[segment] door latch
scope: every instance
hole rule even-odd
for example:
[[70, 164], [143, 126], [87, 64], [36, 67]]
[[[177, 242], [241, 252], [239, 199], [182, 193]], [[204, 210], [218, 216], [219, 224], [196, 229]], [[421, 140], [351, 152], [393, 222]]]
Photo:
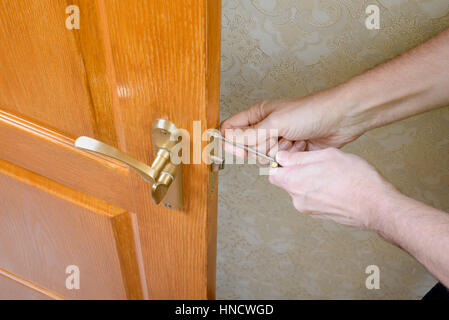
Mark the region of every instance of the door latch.
[[180, 209], [183, 204], [182, 167], [181, 163], [175, 165], [172, 161], [172, 150], [178, 141], [178, 128], [170, 121], [163, 119], [159, 119], [154, 122], [152, 132], [153, 143], [156, 156], [153, 162], [150, 166], [137, 160], [122, 152], [116, 148], [90, 137], [82, 136], [76, 139], [74, 144], [76, 148], [82, 149], [100, 154], [115, 159], [124, 163], [135, 170], [140, 176], [148, 182], [152, 183], [152, 199], [155, 204], [163, 203], [167, 208]]

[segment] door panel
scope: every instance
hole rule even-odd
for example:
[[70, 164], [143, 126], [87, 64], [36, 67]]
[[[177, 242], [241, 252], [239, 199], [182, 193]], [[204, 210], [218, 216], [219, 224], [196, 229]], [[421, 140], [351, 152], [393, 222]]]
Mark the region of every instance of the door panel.
[[[138, 241], [135, 222], [131, 214], [122, 209], [61, 185], [4, 161], [0, 161], [0, 232], [0, 265], [8, 271], [69, 298], [80, 298], [89, 299], [102, 298], [107, 299], [142, 298], [142, 259], [138, 251]], [[66, 285], [66, 266], [75, 265], [79, 268], [83, 286], [78, 290], [67, 290]]]
[[109, 158], [102, 157], [96, 154], [88, 153], [79, 150], [74, 147], [74, 139], [68, 137], [6, 112], [0, 110], [0, 158], [13, 163], [65, 185], [94, 196], [112, 204], [123, 207], [129, 204], [129, 193], [122, 191], [129, 182], [129, 168], [121, 163]]
[[[215, 298], [217, 175], [205, 164], [183, 164], [184, 207], [177, 211], [153, 204], [151, 197], [151, 185], [122, 163], [73, 148], [73, 140], [80, 135], [92, 137], [114, 146], [138, 160], [150, 164], [154, 158], [151, 130], [154, 121], [159, 118], [168, 119], [179, 128], [187, 129], [192, 137], [193, 121], [201, 121], [201, 131], [218, 127], [220, 35], [220, 1], [204, 0], [134, 0], [80, 0], [72, 2], [80, 8], [80, 30], [68, 30], [65, 26], [67, 0], [22, 1], [2, 0], [0, 4], [3, 19], [0, 28], [0, 157], [0, 218], [1, 223], [0, 267], [18, 277], [68, 298], [141, 298], [196, 299]], [[60, 267], [70, 264], [79, 265], [82, 275], [81, 290], [65, 290], [65, 272], [59, 273]]]
[[24, 279], [10, 273], [5, 270], [0, 268], [0, 288], [3, 290], [0, 290], [0, 299], [19, 300], [23, 299], [30, 300], [47, 300], [56, 299], [60, 300], [65, 298], [58, 295], [42, 287], [36, 285]]
[[2, 26], [0, 30], [0, 88], [0, 100], [4, 109], [29, 118], [73, 136], [84, 134], [93, 135], [95, 131], [91, 110], [92, 106], [90, 101], [83, 62], [78, 50], [76, 40], [65, 27], [65, 9], [67, 5], [67, 1], [38, 0], [18, 0], [0, 1], [0, 11], [2, 15]]

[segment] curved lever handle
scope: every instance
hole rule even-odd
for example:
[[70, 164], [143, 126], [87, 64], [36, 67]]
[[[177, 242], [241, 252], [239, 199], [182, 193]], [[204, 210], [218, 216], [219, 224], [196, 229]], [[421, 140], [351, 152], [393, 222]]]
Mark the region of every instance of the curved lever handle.
[[[183, 207], [182, 165], [171, 163], [171, 149], [179, 140], [177, 127], [173, 123], [168, 120], [162, 119], [157, 119], [153, 124], [152, 137], [154, 145], [154, 149], [158, 150], [153, 163], [149, 166], [133, 158], [113, 147], [90, 137], [82, 136], [76, 139], [74, 143], [75, 147], [113, 158], [126, 164], [137, 172], [143, 179], [152, 184], [152, 188], [151, 192], [153, 201], [156, 205], [162, 202], [167, 208], [178, 209]], [[174, 137], [178, 139], [171, 139]]]
[[155, 169], [131, 157], [117, 149], [113, 147], [95, 139], [84, 136], [80, 136], [82, 137], [77, 138], [74, 145], [78, 148], [93, 152], [113, 158], [122, 162], [126, 164], [132, 168], [143, 178], [147, 181], [151, 183], [155, 183], [157, 179], [158, 173]]

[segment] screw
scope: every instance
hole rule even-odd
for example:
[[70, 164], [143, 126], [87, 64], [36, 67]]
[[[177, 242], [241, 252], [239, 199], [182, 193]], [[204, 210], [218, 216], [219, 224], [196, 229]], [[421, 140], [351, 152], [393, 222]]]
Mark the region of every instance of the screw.
[[167, 203], [163, 203], [163, 204], [166, 208], [170, 209], [173, 207], [171, 205]]

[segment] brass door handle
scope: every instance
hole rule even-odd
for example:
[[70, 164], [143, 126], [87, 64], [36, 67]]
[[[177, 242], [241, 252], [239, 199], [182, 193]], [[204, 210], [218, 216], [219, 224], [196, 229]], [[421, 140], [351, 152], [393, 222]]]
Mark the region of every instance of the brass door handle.
[[157, 173], [155, 169], [133, 158], [122, 152], [114, 147], [92, 138], [84, 136], [81, 136], [75, 140], [75, 147], [100, 154], [106, 156], [113, 158], [124, 163], [132, 168], [148, 182], [153, 183], [157, 180]]
[[74, 145], [77, 148], [97, 153], [115, 159], [124, 163], [135, 170], [140, 176], [148, 182], [152, 183], [152, 198], [154, 203], [158, 204], [162, 202], [166, 207], [177, 209], [181, 208], [183, 203], [182, 190], [182, 168], [181, 164], [174, 164], [171, 160], [171, 150], [177, 142], [176, 136], [178, 129], [174, 124], [167, 120], [159, 119], [154, 122], [152, 136], [155, 150], [157, 150], [156, 157], [151, 166], [141, 162], [120, 151], [116, 148], [90, 137], [82, 136], [76, 139]]

